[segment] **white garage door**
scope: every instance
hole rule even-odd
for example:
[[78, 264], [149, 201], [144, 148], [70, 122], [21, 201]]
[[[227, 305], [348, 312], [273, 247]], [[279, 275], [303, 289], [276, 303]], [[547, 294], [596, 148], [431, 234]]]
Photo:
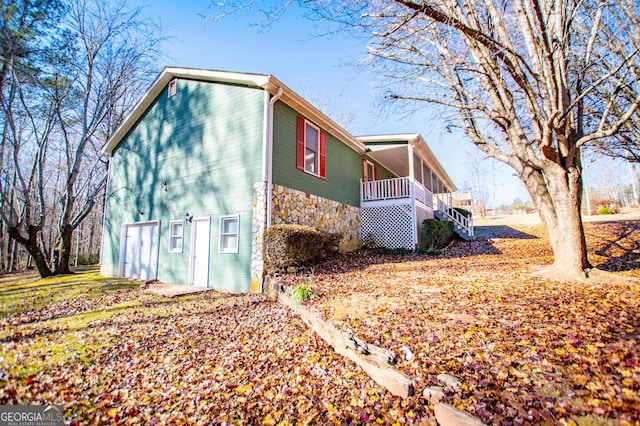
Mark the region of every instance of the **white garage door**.
[[156, 221], [152, 223], [134, 224], [126, 225], [124, 248], [124, 254], [123, 277], [134, 278], [144, 280], [149, 280], [156, 279], [157, 275], [157, 268], [159, 232], [159, 225]]

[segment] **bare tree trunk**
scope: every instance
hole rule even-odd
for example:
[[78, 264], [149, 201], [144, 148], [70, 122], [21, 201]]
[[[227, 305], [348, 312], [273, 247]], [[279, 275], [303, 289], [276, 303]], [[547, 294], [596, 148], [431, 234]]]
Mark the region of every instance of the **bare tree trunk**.
[[95, 215], [94, 217], [90, 224], [88, 242], [86, 246], [87, 248], [86, 253], [88, 260], [88, 261], [91, 265], [92, 262], [92, 256], [94, 253], [93, 248], [94, 250], [94, 240], [96, 220], [96, 219]]
[[523, 181], [538, 211], [550, 241], [554, 255], [554, 262], [551, 268], [554, 275], [566, 278], [586, 278], [592, 266], [588, 260], [588, 254], [582, 218], [580, 212], [582, 193], [582, 183], [579, 168], [579, 160], [577, 165], [569, 168], [569, 172], [555, 164], [551, 164], [544, 173], [531, 169], [527, 169]]
[[59, 241], [55, 251], [56, 253], [57, 262], [54, 273], [57, 275], [62, 274], [71, 274], [72, 272], [69, 266], [71, 254], [71, 248], [74, 229], [70, 225], [66, 225], [59, 233]]
[[17, 242], [9, 237], [9, 241], [11, 242], [10, 249], [10, 262], [7, 269], [9, 273], [13, 272], [14, 270], [17, 254]]
[[40, 249], [37, 235], [39, 231], [36, 227], [29, 226], [27, 232], [29, 237], [25, 238], [22, 236], [17, 228], [9, 227], [7, 230], [9, 235], [26, 249], [34, 262], [39, 273], [42, 278], [51, 276], [53, 273], [49, 267], [47, 261], [45, 254]]
[[9, 250], [9, 239], [7, 235], [6, 235], [4, 223], [0, 221], [0, 273], [6, 272], [8, 268]]

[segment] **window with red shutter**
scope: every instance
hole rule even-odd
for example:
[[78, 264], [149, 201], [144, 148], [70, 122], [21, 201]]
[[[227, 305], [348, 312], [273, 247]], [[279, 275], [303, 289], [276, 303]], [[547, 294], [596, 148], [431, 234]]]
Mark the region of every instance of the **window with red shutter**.
[[297, 120], [296, 165], [298, 169], [322, 178], [326, 177], [326, 134], [313, 124], [299, 116]]
[[297, 117], [297, 168], [301, 170], [305, 169], [304, 155], [305, 149], [305, 121], [303, 117]]

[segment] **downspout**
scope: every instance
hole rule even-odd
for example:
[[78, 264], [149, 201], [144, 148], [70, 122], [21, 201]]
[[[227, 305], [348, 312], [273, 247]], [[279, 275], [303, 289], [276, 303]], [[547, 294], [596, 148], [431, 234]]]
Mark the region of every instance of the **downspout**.
[[[100, 242], [100, 250], [99, 261], [102, 270], [104, 251], [104, 242], [106, 233], [105, 231], [107, 210], [108, 200], [109, 195], [110, 177], [111, 163], [112, 159], [112, 155], [108, 155], [107, 158], [108, 159], [107, 166], [107, 180], [105, 186], [105, 196], [103, 206], [102, 224], [101, 229], [102, 234]], [[118, 271], [120, 267], [120, 259], [118, 259]]]
[[[263, 173], [263, 180], [266, 184], [266, 207], [267, 213], [266, 224], [266, 228], [269, 228], [271, 224], [271, 214], [272, 196], [271, 192], [272, 178], [272, 156], [273, 142], [274, 106], [275, 104], [283, 94], [283, 88], [279, 86], [276, 94], [271, 97], [266, 104], [267, 105], [266, 116], [266, 142], [264, 147], [263, 160], [264, 158]], [[267, 92], [267, 99], [269, 96], [269, 92]]]

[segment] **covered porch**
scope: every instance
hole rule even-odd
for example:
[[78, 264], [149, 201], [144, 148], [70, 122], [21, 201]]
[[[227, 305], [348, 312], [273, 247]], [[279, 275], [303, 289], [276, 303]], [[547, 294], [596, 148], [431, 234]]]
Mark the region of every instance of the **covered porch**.
[[464, 216], [451, 207], [452, 201], [451, 193], [455, 191], [456, 187], [420, 134], [405, 134], [364, 137], [358, 138], [369, 147], [368, 157], [391, 172], [395, 177], [378, 180], [373, 172], [373, 180], [366, 173], [360, 189], [363, 236], [363, 243], [368, 246], [377, 247], [416, 249], [418, 243], [418, 228], [424, 219], [437, 217], [442, 220], [454, 221], [457, 233], [466, 239], [473, 239], [473, 228], [472, 219]]

